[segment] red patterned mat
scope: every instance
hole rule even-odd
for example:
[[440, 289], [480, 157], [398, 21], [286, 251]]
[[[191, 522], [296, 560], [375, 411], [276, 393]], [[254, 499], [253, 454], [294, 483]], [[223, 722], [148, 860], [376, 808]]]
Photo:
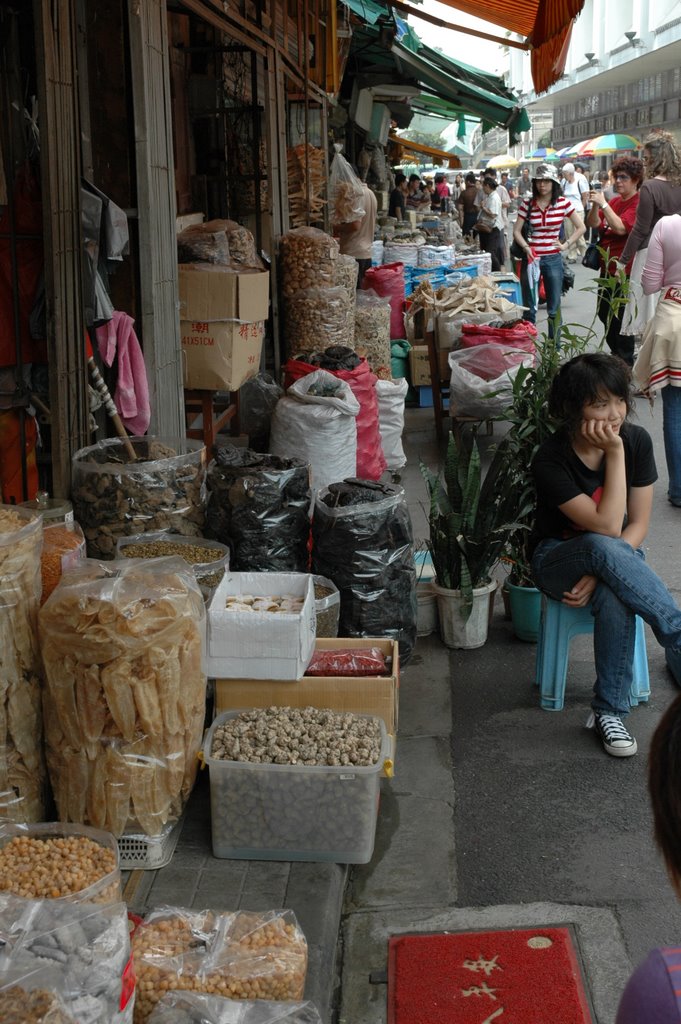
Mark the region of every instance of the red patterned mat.
[[388, 982], [388, 1024], [553, 1024], [593, 1024], [577, 955], [569, 926], [534, 929], [452, 933], [434, 933], [393, 936], [389, 941]]

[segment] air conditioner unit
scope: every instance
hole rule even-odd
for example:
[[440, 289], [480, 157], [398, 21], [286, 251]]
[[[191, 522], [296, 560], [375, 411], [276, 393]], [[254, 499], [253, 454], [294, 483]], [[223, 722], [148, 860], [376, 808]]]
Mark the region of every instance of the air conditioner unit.
[[372, 94], [370, 89], [360, 89], [354, 83], [349, 109], [349, 113], [350, 119], [356, 123], [360, 128], [367, 132], [371, 129], [373, 105], [374, 103]]
[[367, 142], [378, 143], [384, 146], [387, 142], [389, 132], [391, 116], [388, 107], [383, 104], [378, 103], [374, 103], [372, 112], [371, 125], [367, 137]]

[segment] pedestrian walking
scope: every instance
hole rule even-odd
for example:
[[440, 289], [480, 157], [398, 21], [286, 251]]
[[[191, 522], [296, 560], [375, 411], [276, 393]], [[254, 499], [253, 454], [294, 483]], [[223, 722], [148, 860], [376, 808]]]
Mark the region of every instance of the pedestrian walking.
[[649, 624], [665, 652], [676, 681], [681, 684], [681, 611], [663, 582], [646, 563], [641, 546], [648, 532], [656, 470], [651, 437], [643, 427], [627, 422], [632, 403], [629, 368], [620, 359], [602, 352], [580, 354], [563, 365], [556, 375], [549, 396], [549, 412], [559, 425], [557, 431], [541, 445], [531, 465], [537, 490], [536, 516], [532, 537], [532, 573], [538, 587], [554, 599], [574, 608], [590, 606], [594, 621], [594, 648], [596, 675], [589, 727], [594, 727], [607, 754], [623, 758], [635, 754], [638, 746], [623, 722], [630, 709], [637, 614]]
[[477, 222], [475, 224], [473, 230], [479, 233], [480, 248], [490, 253], [493, 272], [502, 271], [505, 259], [505, 245], [504, 224], [501, 199], [497, 191], [498, 186], [495, 178], [490, 175], [486, 175], [483, 180], [483, 190], [484, 196]]
[[633, 259], [630, 275], [630, 295], [623, 319], [623, 332], [630, 334], [642, 334], [647, 325], [654, 316], [658, 295], [645, 296], [640, 282], [646, 261], [646, 251], [652, 230], [660, 217], [681, 213], [681, 150], [671, 134], [657, 128], [648, 135], [643, 144], [643, 160], [645, 168], [645, 179], [641, 186], [636, 221], [619, 259], [622, 267]]
[[[527, 254], [521, 264], [520, 280], [522, 288], [523, 304], [526, 308], [523, 318], [535, 324], [537, 303], [535, 291], [529, 278], [530, 267], [534, 260], [539, 260], [539, 267], [545, 288], [548, 317], [549, 337], [558, 336], [560, 325], [560, 305], [564, 274], [562, 254], [568, 252], [579, 242], [585, 231], [584, 220], [575, 213], [571, 204], [562, 194], [556, 170], [548, 164], [538, 164], [532, 178], [532, 196], [522, 202], [519, 208], [513, 234], [514, 242]], [[571, 238], [563, 243], [559, 238], [560, 228], [569, 220], [574, 228]], [[523, 226], [529, 221], [528, 238], [523, 237]]]
[[[565, 163], [562, 168], [563, 176], [560, 183], [563, 195], [571, 204], [573, 210], [583, 222], [585, 216], [589, 190], [589, 184], [583, 173], [577, 171], [573, 163]], [[582, 234], [575, 244], [580, 257], [584, 255], [586, 248], [586, 244]], [[565, 221], [565, 236], [568, 241], [574, 232], [574, 221]], [[576, 256], [568, 256], [569, 262], [576, 262]]]
[[470, 234], [478, 216], [478, 209], [476, 205], [476, 201], [478, 193], [475, 174], [472, 172], [468, 172], [465, 177], [465, 187], [461, 192], [456, 202], [456, 206], [459, 216], [463, 235], [465, 236]]
[[[609, 202], [603, 189], [593, 189], [589, 194], [591, 204], [587, 218], [587, 227], [599, 230], [597, 244], [607, 253], [607, 257], [600, 256], [600, 273], [597, 297], [597, 315], [605, 329], [605, 339], [612, 353], [623, 359], [629, 366], [633, 366], [636, 336], [622, 333], [622, 324], [626, 303], [626, 284], [617, 268], [617, 259], [624, 247], [634, 224], [639, 201], [639, 189], [643, 179], [644, 169], [642, 161], [634, 157], [622, 157], [614, 162], [611, 171], [617, 195]], [[631, 269], [631, 262], [623, 269], [627, 276]]]
[[647, 258], [642, 277], [642, 286], [645, 293], [650, 294], [662, 290], [654, 318], [645, 331], [642, 347], [634, 368], [634, 377], [638, 385], [649, 395], [661, 391], [663, 408], [663, 432], [665, 455], [669, 478], [668, 499], [673, 506], [681, 508], [681, 218], [678, 214], [661, 218], [654, 227], [647, 250]]

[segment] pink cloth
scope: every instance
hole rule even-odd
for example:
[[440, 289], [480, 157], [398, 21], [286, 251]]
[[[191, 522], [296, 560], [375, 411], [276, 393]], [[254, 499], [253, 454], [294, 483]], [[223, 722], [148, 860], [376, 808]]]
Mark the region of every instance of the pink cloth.
[[112, 319], [95, 330], [100, 357], [109, 368], [117, 357], [117, 382], [114, 397], [114, 402], [124, 424], [127, 429], [137, 436], [145, 434], [149, 426], [151, 416], [146, 368], [140, 344], [133, 328], [134, 320], [127, 313], [114, 311]]
[[649, 241], [646, 261], [642, 276], [642, 286], [645, 294], [653, 294], [665, 287], [681, 287], [681, 216], [675, 214], [662, 217], [654, 227]]

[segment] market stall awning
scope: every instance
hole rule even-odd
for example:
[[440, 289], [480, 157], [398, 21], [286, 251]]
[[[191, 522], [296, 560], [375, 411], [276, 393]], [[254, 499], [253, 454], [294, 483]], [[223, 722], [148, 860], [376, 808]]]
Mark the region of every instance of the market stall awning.
[[483, 121], [483, 130], [496, 126], [507, 127], [509, 134], [509, 145], [514, 145], [518, 140], [520, 133], [531, 129], [531, 122], [525, 110], [521, 108], [505, 89], [503, 94], [458, 77], [456, 64], [431, 48], [422, 46], [417, 54], [395, 42], [391, 52], [399, 71], [416, 79], [427, 93], [431, 93], [442, 98], [452, 105], [451, 109], [472, 115]]
[[[573, 20], [582, 10], [585, 0], [515, 0], [511, 4], [506, 0], [442, 0], [447, 6], [461, 10], [525, 37], [531, 53], [532, 77], [537, 94], [546, 91], [563, 73], [569, 44]], [[418, 8], [414, 8], [413, 13], [418, 17]]]
[[461, 167], [461, 162], [457, 155], [423, 144], [417, 143], [401, 137], [391, 135], [388, 141], [390, 148], [395, 147], [409, 152], [432, 157], [434, 162], [439, 162], [446, 163], [449, 169], [456, 169]]

